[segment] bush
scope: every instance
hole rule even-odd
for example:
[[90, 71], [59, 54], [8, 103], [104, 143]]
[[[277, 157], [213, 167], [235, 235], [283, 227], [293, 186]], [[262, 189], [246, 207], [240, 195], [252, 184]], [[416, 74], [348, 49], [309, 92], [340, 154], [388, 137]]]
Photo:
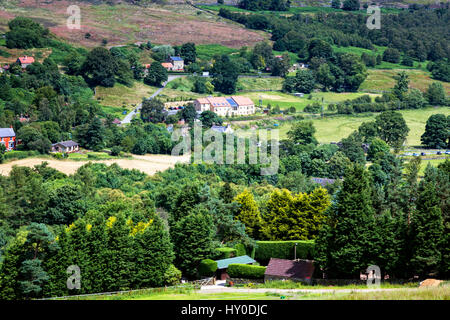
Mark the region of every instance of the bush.
[[212, 276], [215, 272], [217, 269], [217, 262], [213, 260], [209, 259], [205, 259], [201, 261], [199, 266], [198, 269], [200, 275], [203, 276]]
[[257, 241], [257, 245], [255, 253], [255, 260], [259, 261], [262, 264], [267, 264], [271, 258], [289, 259], [290, 260], [294, 259], [294, 253], [295, 243], [297, 243], [296, 256], [299, 259], [312, 259], [314, 255], [314, 240], [291, 240], [289, 241]]
[[35, 151], [21, 151], [13, 150], [15, 151], [10, 151], [5, 153], [4, 156], [4, 160], [17, 159], [22, 159], [40, 154], [39, 152]]
[[122, 150], [123, 149], [119, 146], [114, 146], [111, 148], [111, 152], [110, 155], [113, 156], [119, 156]]
[[222, 247], [220, 248], [216, 248], [216, 250], [218, 253], [218, 259], [225, 259], [237, 256], [237, 250], [234, 248], [226, 247]]
[[236, 252], [236, 256], [242, 256], [247, 254], [246, 251], [245, 246], [241, 243], [239, 243], [235, 245]]
[[174, 265], [170, 265], [166, 271], [164, 275], [165, 283], [167, 285], [172, 286], [177, 284], [180, 283], [182, 274], [180, 270], [177, 269]]
[[256, 279], [260, 279], [264, 278], [264, 274], [267, 267], [261, 266], [250, 265], [244, 264], [230, 264], [228, 267], [227, 271], [228, 275], [232, 278], [237, 278]]

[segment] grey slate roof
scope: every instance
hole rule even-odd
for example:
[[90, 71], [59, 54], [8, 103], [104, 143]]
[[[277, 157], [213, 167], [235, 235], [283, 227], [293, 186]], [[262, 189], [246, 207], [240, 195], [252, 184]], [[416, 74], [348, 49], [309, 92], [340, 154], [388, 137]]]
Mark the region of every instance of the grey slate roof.
[[0, 128], [0, 136], [1, 138], [10, 137], [15, 137], [15, 133], [13, 129], [11, 128]]
[[255, 260], [250, 257], [246, 255], [242, 256], [225, 259], [217, 260], [217, 268], [220, 269], [224, 269], [228, 268], [228, 265], [231, 264], [235, 263], [244, 264], [251, 264], [256, 262]]
[[66, 141], [58, 142], [52, 145], [53, 146], [57, 145], [61, 145], [67, 148], [69, 147], [78, 146], [78, 143], [71, 140]]

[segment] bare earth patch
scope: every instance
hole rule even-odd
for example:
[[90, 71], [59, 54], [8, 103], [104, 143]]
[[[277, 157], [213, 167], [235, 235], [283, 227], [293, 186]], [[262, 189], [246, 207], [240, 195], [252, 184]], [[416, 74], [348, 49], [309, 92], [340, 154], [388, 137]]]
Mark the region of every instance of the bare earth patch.
[[427, 279], [420, 283], [420, 288], [425, 287], [436, 287], [440, 286], [440, 285], [443, 281], [441, 280], [431, 279]]
[[[125, 4], [109, 5], [105, 4], [99, 5], [92, 5], [86, 2], [64, 1], [45, 2], [32, 0], [22, 0], [15, 6], [6, 7], [0, 14], [0, 29], [7, 30], [7, 21], [15, 16], [26, 16], [34, 19], [49, 28], [52, 33], [75, 44], [91, 47], [98, 46], [104, 38], [108, 40], [108, 46], [117, 45], [149, 40], [153, 43], [178, 45], [187, 42], [194, 42], [198, 44], [209, 44], [216, 43], [231, 47], [239, 48], [244, 45], [249, 46], [268, 37], [267, 35], [261, 32], [247, 30], [238, 24], [227, 21], [217, 16], [203, 12], [197, 15], [198, 10], [185, 4], [160, 6], [154, 5], [147, 7]], [[66, 27], [66, 22], [69, 15], [66, 11], [70, 5], [79, 5], [81, 14], [81, 30], [71, 30]], [[91, 34], [91, 39], [85, 39], [86, 32]]]
[[[190, 156], [181, 156], [177, 157], [168, 155], [145, 155], [141, 156], [134, 156], [133, 159], [118, 159], [90, 161], [94, 163], [103, 163], [109, 165], [115, 163], [125, 169], [136, 169], [150, 175], [152, 175], [158, 172], [163, 171], [169, 168], [173, 168], [176, 163], [185, 163], [190, 160]], [[40, 164], [45, 161], [49, 163], [49, 166], [62, 172], [69, 175], [75, 173], [77, 169], [89, 161], [58, 160], [39, 158], [28, 158], [1, 164], [0, 165], [0, 175], [8, 175], [14, 165], [19, 166], [33, 167]]]

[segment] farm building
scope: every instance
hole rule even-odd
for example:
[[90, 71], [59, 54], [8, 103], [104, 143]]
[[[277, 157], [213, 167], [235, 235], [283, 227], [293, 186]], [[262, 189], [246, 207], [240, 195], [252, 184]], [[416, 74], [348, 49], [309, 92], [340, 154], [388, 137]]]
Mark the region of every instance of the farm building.
[[225, 280], [230, 277], [229, 276], [227, 272], [228, 266], [231, 264], [236, 264], [234, 263], [243, 264], [252, 264], [256, 262], [255, 260], [250, 257], [246, 255], [236, 257], [218, 260], [216, 261], [217, 265], [216, 278], [221, 280]]
[[35, 61], [34, 57], [22, 56], [24, 57], [19, 57], [16, 62], [21, 65], [22, 68], [24, 69], [30, 65], [31, 64], [35, 62]]
[[10, 151], [15, 149], [16, 143], [16, 136], [14, 131], [13, 128], [0, 128], [0, 143], [4, 145], [6, 147], [6, 151]]
[[70, 140], [66, 141], [58, 142], [54, 144], [52, 144], [52, 152], [57, 152], [70, 153], [75, 152], [79, 150], [79, 146], [77, 142]]
[[215, 113], [220, 116], [245, 115], [255, 114], [255, 108], [254, 104], [252, 100], [246, 97], [240, 96], [232, 96], [230, 97], [210, 97], [195, 99], [194, 104], [195, 110], [200, 112], [207, 111], [211, 111]]
[[169, 61], [173, 66], [172, 72], [173, 71], [183, 71], [184, 69], [184, 60], [180, 57], [175, 56], [171, 56], [170, 58], [169, 56]]
[[265, 272], [264, 281], [277, 280], [287, 280], [300, 281], [310, 283], [314, 272], [314, 265], [312, 260], [290, 260], [274, 258], [271, 258]]

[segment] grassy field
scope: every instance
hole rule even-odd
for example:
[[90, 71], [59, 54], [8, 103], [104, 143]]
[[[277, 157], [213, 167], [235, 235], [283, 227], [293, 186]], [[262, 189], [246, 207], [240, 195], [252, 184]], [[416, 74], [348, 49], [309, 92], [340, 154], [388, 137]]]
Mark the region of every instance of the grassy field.
[[368, 69], [368, 76], [361, 86], [359, 91], [366, 91], [368, 92], [373, 91], [378, 92], [380, 91], [391, 90], [394, 86], [396, 82], [394, 78], [399, 72], [404, 71], [409, 75], [410, 83], [410, 88], [415, 88], [425, 92], [429, 85], [434, 82], [441, 82], [447, 94], [450, 94], [450, 83], [438, 81], [431, 78], [429, 72], [421, 70], [411, 69], [412, 70], [398, 69], [386, 70]]
[[[420, 169], [418, 173], [419, 176], [424, 176], [425, 169], [429, 163], [430, 164], [435, 167], [437, 166], [441, 163], [445, 162], [446, 160], [447, 159], [450, 159], [450, 156], [445, 157], [447, 158], [446, 159], [438, 159], [426, 160], [422, 160]], [[405, 171], [407, 170], [403, 169], [404, 172], [407, 172]], [[409, 161], [405, 161], [405, 165], [407, 162]]]
[[176, 300], [281, 300], [380, 300], [450, 300], [450, 287], [441, 285], [440, 287], [424, 288], [411, 288], [389, 289], [378, 291], [347, 291], [341, 290], [325, 291], [287, 291], [267, 290], [264, 292], [254, 292], [245, 290], [229, 292], [220, 292], [212, 293], [205, 291], [181, 289], [159, 289], [141, 290], [136, 292], [110, 295], [95, 295], [83, 297], [73, 297], [67, 299], [74, 300]]
[[[302, 98], [281, 92], [273, 91], [268, 92], [239, 92], [239, 94], [248, 97], [253, 100], [256, 105], [259, 105], [259, 100], [262, 99], [262, 104], [265, 108], [269, 104], [273, 107], [278, 105], [281, 109], [285, 109], [294, 106], [297, 111], [302, 111], [307, 105], [317, 101], [317, 102], [326, 104], [335, 103], [344, 101], [348, 99], [354, 99], [360, 96], [364, 95], [364, 93], [344, 93], [322, 92], [316, 92], [311, 94], [311, 99], [307, 99], [309, 95], [306, 95]], [[371, 96], [377, 96], [375, 93]]]
[[239, 77], [237, 85], [237, 90], [240, 91], [264, 90], [269, 90], [276, 91], [281, 90], [284, 79], [280, 77], [272, 77], [268, 78], [260, 77], [262, 78], [254, 77]]
[[[346, 137], [360, 126], [364, 122], [373, 121], [377, 114], [350, 115], [340, 115], [322, 118], [313, 118], [312, 120], [316, 130], [316, 137], [320, 143], [324, 143], [337, 142]], [[403, 110], [399, 111], [403, 116], [410, 130], [407, 139], [407, 145], [412, 146], [420, 146], [420, 138], [424, 131], [427, 119], [433, 114], [441, 113], [446, 115], [450, 115], [450, 107], [442, 107], [440, 108], [431, 108], [416, 110]], [[290, 129], [293, 123], [284, 123], [278, 127], [280, 140], [287, 137], [287, 133]]]
[[229, 55], [235, 53], [239, 52], [238, 51], [237, 49], [232, 48], [218, 44], [201, 44], [196, 46], [197, 58], [201, 60], [205, 60], [207, 61], [211, 60], [214, 56], [215, 55], [220, 55], [225, 54]]
[[122, 112], [124, 110], [131, 110], [135, 108], [132, 106], [140, 103], [144, 97], [148, 97], [155, 92], [158, 88], [146, 85], [141, 82], [135, 81], [132, 87], [128, 87], [124, 85], [116, 83], [114, 87], [110, 88], [97, 86], [95, 97], [103, 107], [103, 110], [107, 113], [109, 113], [118, 118], [123, 117]]

